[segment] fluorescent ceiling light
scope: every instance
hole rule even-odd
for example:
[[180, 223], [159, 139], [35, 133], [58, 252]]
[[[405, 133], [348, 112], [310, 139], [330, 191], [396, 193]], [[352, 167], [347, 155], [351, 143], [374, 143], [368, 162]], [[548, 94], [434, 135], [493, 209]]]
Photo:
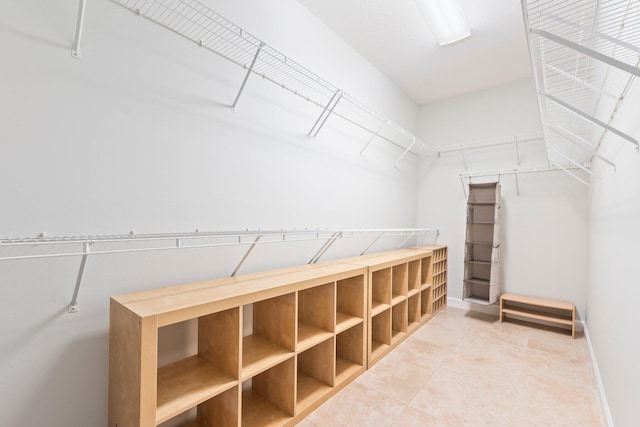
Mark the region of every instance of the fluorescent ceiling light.
[[445, 46], [460, 41], [469, 37], [471, 33], [460, 0], [416, 0], [417, 3], [431, 31], [437, 40], [440, 46]]

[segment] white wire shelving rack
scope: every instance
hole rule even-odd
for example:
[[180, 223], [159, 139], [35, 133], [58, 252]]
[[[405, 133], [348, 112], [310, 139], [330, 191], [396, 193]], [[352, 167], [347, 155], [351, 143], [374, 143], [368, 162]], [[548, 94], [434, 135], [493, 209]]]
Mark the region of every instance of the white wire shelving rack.
[[463, 143], [459, 144], [443, 145], [433, 147], [433, 151], [440, 157], [443, 153], [460, 152], [465, 170], [468, 170], [467, 160], [466, 162], [465, 152], [478, 149], [499, 147], [511, 145], [515, 146], [515, 153], [518, 167], [521, 163], [520, 151], [519, 148], [521, 144], [536, 142], [544, 142], [544, 133], [532, 133], [501, 137]]
[[631, 143], [638, 151], [640, 142], [623, 130], [612, 126], [613, 120], [632, 82], [640, 73], [640, 3], [636, 0], [522, 0], [523, 11], [538, 94], [540, 110], [549, 161], [567, 168], [589, 168], [594, 159], [598, 159], [615, 169], [615, 164], [597, 152], [606, 133], [615, 134], [621, 143]]
[[371, 239], [370, 243], [361, 251], [361, 256], [382, 238], [391, 237], [400, 239], [396, 247], [402, 247], [415, 237], [419, 245], [424, 243], [429, 235], [433, 237], [432, 243], [436, 243], [440, 230], [431, 228], [397, 228], [395, 229], [329, 229], [230, 231], [138, 234], [134, 233], [119, 235], [55, 236], [42, 235], [37, 237], [15, 238], [0, 238], [0, 261], [11, 261], [44, 258], [73, 257], [81, 256], [81, 260], [73, 294], [68, 310], [71, 314], [78, 310], [78, 296], [89, 256], [155, 251], [233, 246], [248, 246], [231, 275], [235, 276], [251, 253], [257, 245], [310, 241], [324, 241], [308, 263], [316, 264], [335, 242], [341, 239], [352, 238]]
[[482, 171], [467, 171], [459, 173], [462, 187], [466, 199], [467, 195], [465, 181], [467, 178], [469, 185], [473, 178], [478, 178], [495, 177], [499, 183], [501, 176], [513, 175], [514, 177], [517, 195], [520, 196], [520, 190], [519, 186], [518, 175], [529, 174], [545, 173], [562, 171], [572, 176], [578, 181], [590, 188], [591, 184], [575, 173], [580, 170], [586, 171], [588, 174], [596, 176], [590, 170], [584, 167], [567, 167], [551, 162], [548, 165], [527, 167], [507, 168]]
[[[370, 133], [368, 141], [363, 141], [362, 154], [375, 139], [387, 141], [400, 149], [402, 153], [393, 163], [394, 167], [409, 153], [414, 154], [433, 152], [431, 148], [412, 133], [343, 90], [332, 84], [196, 0], [110, 0], [113, 2], [181, 36], [203, 48], [220, 56], [245, 69], [246, 73], [236, 96], [230, 107], [235, 110], [245, 87], [251, 75], [256, 75], [319, 107], [322, 111], [307, 133], [311, 137], [316, 137], [331, 116], [337, 116]], [[72, 50], [72, 56], [80, 58], [80, 44], [82, 36], [86, 0], [80, 0], [75, 40]]]

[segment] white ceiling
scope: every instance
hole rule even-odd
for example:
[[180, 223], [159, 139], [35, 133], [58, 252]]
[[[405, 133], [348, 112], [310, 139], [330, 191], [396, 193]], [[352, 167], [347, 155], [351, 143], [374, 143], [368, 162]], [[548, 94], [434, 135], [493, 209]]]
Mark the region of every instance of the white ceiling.
[[298, 0], [342, 38], [399, 86], [411, 99], [420, 104], [436, 101], [527, 77], [532, 74], [520, 2], [516, 0], [461, 0], [471, 28], [471, 38], [450, 47], [439, 47], [428, 28], [414, 0]]

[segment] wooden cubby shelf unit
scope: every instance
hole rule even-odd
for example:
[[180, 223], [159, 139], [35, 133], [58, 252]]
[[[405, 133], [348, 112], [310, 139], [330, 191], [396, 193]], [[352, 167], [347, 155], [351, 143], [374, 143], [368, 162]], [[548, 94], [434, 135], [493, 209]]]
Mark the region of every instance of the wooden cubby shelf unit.
[[[366, 347], [364, 322], [367, 269], [356, 265], [332, 262], [183, 285], [113, 297], [111, 301], [110, 330], [109, 427], [149, 427], [182, 419], [193, 412], [195, 418], [186, 425], [213, 426], [292, 425], [365, 370]], [[163, 328], [183, 324], [197, 326], [197, 349], [194, 355], [186, 348], [180, 353], [182, 358], [158, 367], [158, 360], [163, 360], [158, 336], [164, 337]], [[183, 345], [181, 336], [173, 345]]]
[[[138, 427], [167, 426], [196, 427], [215, 426], [232, 427], [294, 425], [366, 370], [418, 328], [446, 304], [446, 246], [397, 250], [324, 263], [292, 267], [115, 296], [111, 298], [110, 311], [108, 427]], [[437, 262], [444, 263], [436, 273]]]
[[345, 260], [345, 261], [368, 267], [368, 281], [367, 346], [367, 366], [370, 367], [404, 340], [422, 324], [430, 319], [433, 312], [432, 297], [433, 272], [432, 252], [431, 248], [411, 248], [379, 253]]

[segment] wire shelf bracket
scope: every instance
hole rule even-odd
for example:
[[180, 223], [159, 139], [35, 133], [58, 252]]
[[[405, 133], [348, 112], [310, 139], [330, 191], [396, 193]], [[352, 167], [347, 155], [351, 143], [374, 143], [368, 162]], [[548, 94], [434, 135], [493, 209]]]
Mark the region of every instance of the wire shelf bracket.
[[264, 47], [265, 43], [260, 43], [245, 76], [234, 101], [231, 107], [234, 112], [236, 111], [236, 107], [239, 99], [243, 91], [248, 79], [252, 72], [261, 50]]
[[71, 54], [73, 58], [79, 59], [81, 55], [81, 41], [83, 33], [85, 14], [86, 4], [86, 0], [80, 0], [79, 3], [74, 43], [72, 47]]
[[543, 92], [539, 94], [548, 99], [554, 103], [566, 109], [567, 110], [576, 114], [592, 123], [597, 125], [604, 129], [609, 131], [634, 144], [638, 153], [640, 150], [640, 143], [634, 138], [612, 126], [611, 126], [588, 114], [559, 99], [554, 96]]

